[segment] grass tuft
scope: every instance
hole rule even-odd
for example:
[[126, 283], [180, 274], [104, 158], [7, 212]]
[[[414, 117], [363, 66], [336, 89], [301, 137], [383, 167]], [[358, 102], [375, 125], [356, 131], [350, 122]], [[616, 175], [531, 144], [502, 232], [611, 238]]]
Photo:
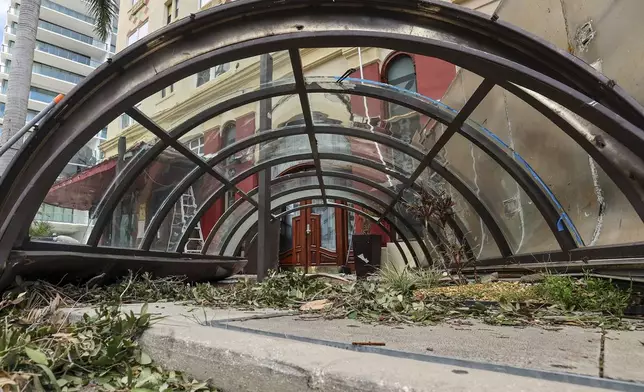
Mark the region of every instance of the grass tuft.
[[603, 312], [619, 316], [623, 315], [624, 311], [630, 303], [632, 293], [632, 289], [623, 290], [618, 287], [610, 280], [588, 276], [581, 279], [575, 279], [568, 276], [548, 275], [542, 284], [538, 285], [538, 292], [546, 299], [562, 306], [568, 310], [574, 310], [596, 312]]

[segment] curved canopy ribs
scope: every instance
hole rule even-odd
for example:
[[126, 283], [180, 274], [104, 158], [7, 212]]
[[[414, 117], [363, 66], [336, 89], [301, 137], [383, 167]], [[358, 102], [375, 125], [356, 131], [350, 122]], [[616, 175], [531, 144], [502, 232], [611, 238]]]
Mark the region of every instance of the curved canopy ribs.
[[[570, 137], [614, 183], [640, 220], [644, 219], [644, 109], [612, 82], [579, 60], [499, 20], [438, 1], [362, 0], [287, 0], [276, 2], [241, 0], [206, 10], [155, 32], [122, 51], [75, 88], [41, 123], [37, 132], [25, 143], [0, 183], [0, 256], [3, 272], [1, 284], [6, 285], [16, 273], [38, 274], [75, 270], [88, 272], [134, 265], [161, 273], [183, 271], [197, 277], [224, 277], [238, 271], [246, 261], [236, 256], [247, 232], [267, 229], [261, 215], [279, 219], [284, 206], [301, 200], [320, 199], [321, 203], [298, 207], [330, 206], [346, 209], [378, 224], [391, 238], [407, 263], [422, 266], [439, 261], [454, 262], [442, 239], [454, 234], [470, 258], [483, 267], [514, 263], [628, 258], [644, 256], [644, 245], [637, 243], [596, 247], [586, 243], [564, 204], [526, 159], [483, 124], [475, 122], [471, 116], [493, 89], [502, 88], [530, 106]], [[49, 192], [62, 186], [54, 181], [82, 144], [125, 112], [157, 141], [131, 147], [131, 157], [108, 184], [104, 183], [92, 215], [85, 245], [64, 245], [29, 240], [28, 229]], [[482, 81], [460, 108], [453, 108], [417, 93], [377, 81], [351, 78], [305, 77], [302, 61], [302, 48], [379, 47], [441, 59], [479, 76]], [[293, 72], [275, 81], [260, 78], [260, 84], [187, 114], [181, 113], [171, 129], [164, 129], [155, 117], [145, 113], [136, 105], [165, 87], [213, 66], [285, 50]], [[542, 252], [524, 252], [513, 227], [498, 205], [510, 205], [464, 174], [460, 161], [465, 150], [474, 162], [476, 151], [501, 172], [534, 209], [531, 222], [543, 222], [544, 235], [553, 238], [552, 247]], [[180, 157], [164, 165], [183, 171], [176, 183], [166, 184], [158, 209], [142, 223], [136, 245], [129, 249], [101, 246], [115, 215], [137, 183], [170, 157]], [[351, 122], [316, 116], [311, 96], [339, 96], [339, 102], [374, 100], [403, 107], [433, 125], [418, 130], [411, 143], [386, 129], [387, 119], [374, 126], [367, 113]], [[259, 129], [204, 157], [179, 141], [211, 120], [253, 104], [260, 108]], [[314, 170], [268, 179], [271, 187], [296, 179], [308, 181], [272, 195], [267, 204], [257, 197], [261, 184], [242, 192], [241, 183], [278, 166], [303, 161], [313, 162]], [[435, 195], [449, 192], [456, 206], [444, 225], [426, 224], [404, 211], [423, 191]], [[172, 245], [158, 247], [158, 237], [184, 196], [205, 183], [192, 217], [184, 222]], [[183, 253], [191, 235], [214, 205], [231, 191], [240, 196], [205, 235], [201, 253]], [[272, 103], [293, 98], [299, 106], [298, 121], [269, 126], [266, 119]], [[339, 149], [334, 137], [371, 147], [358, 152]], [[246, 162], [235, 174], [224, 170], [234, 159]], [[345, 168], [358, 167], [372, 175], [328, 168], [331, 163]], [[494, 257], [481, 257], [485, 240], [496, 252]], [[590, 131], [568, 120], [570, 116], [593, 125]], [[403, 156], [412, 167], [401, 167], [391, 154]], [[53, 263], [51, 259], [63, 257], [79, 262]], [[203, 272], [202, 263], [215, 266], [212, 274]], [[304, 138], [297, 149], [287, 142]], [[396, 239], [400, 238], [411, 255], [410, 259]], [[458, 214], [461, 205], [474, 216]], [[24, 259], [38, 260], [27, 268]], [[103, 261], [89, 266], [88, 260]]]

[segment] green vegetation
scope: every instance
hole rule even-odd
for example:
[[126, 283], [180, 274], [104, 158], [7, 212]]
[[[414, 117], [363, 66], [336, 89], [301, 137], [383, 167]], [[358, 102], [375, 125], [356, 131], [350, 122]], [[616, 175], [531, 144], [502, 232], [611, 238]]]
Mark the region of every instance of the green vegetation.
[[200, 383], [176, 372], [167, 372], [152, 363], [150, 357], [141, 350], [136, 341], [137, 337], [150, 325], [150, 315], [145, 304], [138, 315], [121, 313], [116, 306], [98, 305], [95, 316], [86, 314], [77, 323], [69, 323], [67, 319], [55, 310], [64, 303], [62, 296], [46, 297], [42, 291], [30, 291], [0, 301], [0, 314], [2, 325], [0, 329], [0, 391], [139, 391], [213, 391], [206, 383]]
[[[312, 301], [322, 300], [324, 305], [316, 308], [321, 317], [358, 319], [366, 322], [426, 324], [454, 318], [477, 318], [489, 324], [504, 325], [544, 325], [561, 324], [610, 328], [636, 328], [620, 318], [629, 302], [632, 290], [621, 290], [610, 281], [589, 276], [579, 279], [563, 276], [546, 276], [542, 283], [532, 284], [497, 282], [484, 284], [442, 285], [439, 273], [427, 271], [385, 269], [378, 275], [366, 280], [344, 282], [294, 273], [272, 274], [261, 284], [246, 279], [237, 284], [221, 285], [204, 283], [190, 284], [180, 277], [154, 279], [148, 275], [130, 275], [114, 283], [98, 287], [68, 285], [60, 287], [44, 282], [24, 283], [19, 294], [7, 293], [0, 305], [3, 326], [0, 330], [0, 387], [4, 391], [44, 390], [81, 391], [88, 385], [94, 385], [92, 391], [209, 391], [211, 387], [174, 372], [168, 372], [156, 366], [137, 344], [137, 338], [149, 326], [151, 319], [145, 305], [140, 314], [120, 314], [118, 304], [166, 301], [181, 301], [205, 307], [233, 307], [241, 309], [266, 308], [296, 309]], [[91, 304], [98, 308], [95, 315], [86, 315], [77, 323], [70, 323], [56, 311], [59, 307], [78, 303]], [[482, 301], [494, 302], [483, 306]]]
[[576, 279], [566, 276], [551, 275], [546, 277], [543, 283], [537, 286], [539, 294], [548, 301], [560, 305], [569, 310], [575, 310], [595, 312], [604, 312], [616, 315], [621, 316], [630, 302], [632, 290], [623, 290], [614, 285], [610, 280], [586, 276], [581, 279]]
[[44, 237], [53, 235], [53, 230], [52, 226], [48, 222], [42, 221], [34, 221], [30, 227], [29, 233], [30, 237]]
[[[326, 318], [355, 318], [367, 322], [390, 323], [432, 323], [451, 318], [475, 317], [492, 324], [518, 325], [567, 324], [585, 326], [603, 326], [609, 328], [627, 328], [631, 326], [620, 318], [629, 302], [630, 290], [622, 291], [607, 280], [587, 277], [579, 280], [560, 276], [546, 276], [542, 283], [532, 284], [497, 282], [484, 284], [444, 285], [452, 281], [448, 278], [441, 286], [439, 274], [431, 270], [385, 269], [373, 278], [348, 283], [310, 277], [295, 273], [273, 273], [262, 283], [245, 280], [235, 284], [220, 285], [205, 283], [189, 284], [180, 278], [153, 279], [147, 275], [131, 275], [113, 284], [90, 289], [84, 286], [67, 286], [60, 288], [41, 282], [37, 283], [37, 289], [48, 296], [61, 295], [69, 302], [82, 302], [90, 304], [134, 302], [181, 301], [205, 307], [232, 307], [240, 309], [268, 308], [297, 309], [309, 301], [325, 300], [326, 304], [319, 312]], [[493, 301], [485, 306], [479, 302]]]
[[433, 288], [438, 285], [440, 279], [440, 275], [437, 271], [429, 269], [417, 270], [412, 270], [406, 267], [401, 270], [398, 270], [392, 267], [385, 267], [380, 272], [379, 281], [380, 285], [387, 287], [404, 295], [411, 295], [414, 291]]

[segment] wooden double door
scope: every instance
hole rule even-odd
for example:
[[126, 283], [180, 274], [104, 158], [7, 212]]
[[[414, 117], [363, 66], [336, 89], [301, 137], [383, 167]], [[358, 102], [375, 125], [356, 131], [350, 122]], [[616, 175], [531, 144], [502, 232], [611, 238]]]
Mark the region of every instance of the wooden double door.
[[312, 200], [288, 206], [287, 209], [297, 209], [293, 213], [284, 217], [282, 223], [280, 247], [280, 265], [284, 267], [301, 267], [307, 271], [316, 267], [335, 266], [344, 264], [346, 256], [348, 239], [346, 218], [346, 213], [343, 209], [331, 207], [324, 207], [302, 208], [307, 205], [320, 203], [320, 201]]

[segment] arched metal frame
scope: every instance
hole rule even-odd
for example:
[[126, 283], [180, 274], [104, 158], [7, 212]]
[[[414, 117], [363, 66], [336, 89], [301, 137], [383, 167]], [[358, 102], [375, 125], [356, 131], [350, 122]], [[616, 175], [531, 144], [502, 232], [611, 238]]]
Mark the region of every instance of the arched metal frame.
[[[181, 238], [174, 251], [179, 252], [185, 247], [190, 232], [208, 209], [212, 206], [215, 201], [222, 197], [229, 188], [225, 186], [216, 191], [199, 207], [193, 218], [186, 227]], [[396, 196], [396, 192], [367, 179], [348, 173], [328, 171], [322, 171], [322, 176], [326, 177], [343, 178], [365, 184], [389, 195], [392, 199]], [[244, 201], [240, 199], [236, 201], [233, 205], [225, 211], [213, 227], [205, 240], [204, 247], [204, 253], [218, 229], [223, 225], [234, 211]], [[466, 238], [463, 230], [464, 225], [458, 221], [458, 217], [449, 217], [448, 223], [459, 239], [464, 245], [467, 252], [471, 255], [472, 248]], [[252, 168], [240, 174], [230, 181], [236, 183], [259, 171], [263, 170], [273, 165], [273, 161], [268, 161]], [[400, 180], [406, 178], [398, 174], [394, 176], [392, 172], [386, 172], [380, 167], [370, 161], [354, 157], [353, 162], [374, 169], [381, 173], [387, 173]], [[271, 183], [271, 185], [297, 178], [312, 176], [312, 172], [301, 172], [275, 178]], [[441, 244], [431, 226], [428, 226], [428, 233], [434, 241], [435, 244]], [[410, 227], [417, 242], [422, 237], [413, 228], [413, 224], [401, 217]], [[249, 196], [257, 193], [257, 187], [249, 192]], [[425, 256], [429, 261], [428, 255], [429, 249], [424, 250]], [[354, 191], [350, 188], [344, 188], [343, 190]], [[420, 187], [416, 183], [415, 190]], [[304, 156], [300, 155], [297, 160], [299, 160]], [[279, 163], [286, 163], [283, 159]], [[405, 236], [401, 234], [401, 237], [405, 238]]]
[[[232, 206], [225, 211], [213, 227], [204, 242], [204, 251], [201, 253], [205, 253], [213, 239], [214, 236], [222, 226], [234, 212], [244, 201], [240, 199], [235, 202]], [[189, 224], [184, 232], [195, 225], [198, 220], [197, 216], [201, 214], [216, 200], [225, 192], [225, 189], [219, 189], [215, 194], [219, 196], [213, 195], [201, 206], [194, 219]], [[410, 223], [409, 229], [413, 238], [420, 246], [425, 258], [428, 262], [432, 259], [429, 250], [424, 242], [422, 237]], [[359, 196], [367, 199], [383, 206], [383, 211], [386, 206], [379, 200], [363, 192], [354, 190], [350, 188], [343, 187], [342, 190], [352, 192]], [[254, 168], [253, 172], [263, 170], [277, 160], [273, 160]], [[347, 200], [370, 210], [376, 212], [373, 208], [362, 202], [355, 200]], [[401, 236], [406, 245], [410, 247], [409, 240], [402, 230], [397, 228], [396, 230]], [[184, 236], [178, 244], [176, 251], [184, 246], [187, 240]], [[250, 170], [239, 175], [246, 179], [250, 174]], [[407, 221], [394, 211], [394, 216], [404, 222]], [[420, 266], [422, 260], [421, 258], [414, 256]], [[251, 195], [256, 193], [258, 189], [256, 188], [248, 193]], [[393, 223], [388, 217], [385, 217], [385, 222]], [[434, 232], [429, 232], [435, 240], [436, 236]], [[285, 159], [280, 161], [285, 164]], [[250, 210], [251, 213], [256, 210]], [[394, 224], [394, 228], [398, 227]], [[307, 189], [314, 189], [312, 187]]]
[[[490, 155], [498, 163], [512, 175], [536, 204], [564, 251], [577, 247], [571, 233], [559, 230], [558, 223], [562, 217], [567, 219], [574, 232], [577, 244], [582, 241], [556, 199], [525, 161], [516, 159], [517, 155], [490, 134], [465, 123], [458, 132]], [[454, 115], [448, 110], [439, 111], [436, 105], [427, 105], [426, 99], [394, 90], [389, 91], [375, 86], [365, 84], [339, 89], [348, 93], [376, 98], [389, 102], [393, 102], [434, 118], [443, 123], [449, 124], [449, 117]], [[621, 178], [611, 165], [597, 153], [597, 149], [590, 149], [591, 143], [581, 134], [569, 126], [566, 129], [568, 134], [576, 139], [586, 140], [586, 145], [582, 145], [593, 157], [597, 157], [599, 165], [608, 173], [616, 173], [614, 178], [617, 184]], [[176, 128], [186, 131], [215, 116], [220, 110], [210, 110], [208, 114], [202, 113], [188, 120]], [[167, 208], [160, 209], [161, 217], [174, 205], [174, 201], [190, 186], [187, 178], [168, 199]], [[423, 169], [432, 156], [436, 154], [445, 143], [447, 138], [442, 138], [443, 142], [437, 142], [432, 151], [423, 158], [419, 169]], [[641, 204], [641, 199], [638, 199], [633, 187], [622, 182], [625, 194], [630, 200], [634, 200], [633, 205]], [[306, 89], [308, 93], [331, 92], [338, 92], [338, 88], [327, 88], [314, 83]], [[230, 151], [224, 150], [209, 163], [213, 166], [225, 159], [225, 155], [234, 153], [243, 149], [239, 147]], [[155, 223], [161, 224], [163, 218], [148, 226], [153, 230], [146, 234], [146, 238], [155, 234], [158, 227]], [[504, 244], [496, 243], [506, 256], [510, 254]], [[136, 177], [120, 179], [119, 184], [127, 184]], [[195, 172], [188, 175], [190, 179], [198, 180], [200, 173]], [[257, 137], [264, 141], [269, 140], [270, 132]], [[274, 97], [275, 91], [268, 90], [265, 97]], [[247, 148], [250, 140], [246, 139], [241, 146]], [[101, 233], [97, 231], [91, 238], [99, 238]], [[259, 99], [266, 98], [253, 92], [253, 96]], [[417, 170], [413, 177], [417, 177], [423, 170]], [[485, 222], [492, 229], [488, 219], [483, 216]], [[108, 216], [112, 211], [105, 211], [103, 215]], [[286, 137], [297, 133], [286, 132]], [[151, 160], [155, 156], [151, 154], [146, 158]], [[643, 208], [635, 208], [639, 212], [644, 212]], [[559, 207], [548, 206], [549, 202]], [[404, 180], [407, 187], [410, 180]], [[461, 188], [450, 181], [455, 188]], [[248, 102], [245, 98], [238, 102]], [[150, 153], [158, 150], [151, 148]], [[148, 242], [144, 241], [144, 250]], [[497, 239], [497, 235], [493, 232], [493, 236]], [[280, 87], [293, 85], [284, 84]], [[524, 163], [523, 167], [517, 161]], [[287, 92], [294, 92], [289, 88]]]
[[[322, 172], [323, 177], [344, 179], [363, 184], [388, 195], [392, 199], [396, 197], [398, 193], [372, 180], [351, 173], [332, 171], [323, 171]], [[471, 244], [464, 232], [466, 229], [464, 224], [456, 214], [452, 214], [447, 217], [447, 223], [454, 232], [459, 242], [470, 255], [473, 250]], [[271, 185], [278, 184], [282, 182], [297, 178], [311, 177], [314, 174], [309, 171], [300, 171], [277, 177], [271, 183]], [[411, 189], [418, 193], [422, 190], [418, 184], [414, 183]], [[178, 244], [186, 244], [182, 241], [187, 241], [189, 235], [185, 235]], [[400, 199], [405, 203], [409, 203], [409, 200]], [[279, 218], [280, 214], [276, 214], [275, 219]], [[428, 189], [433, 194], [435, 194], [434, 190]], [[182, 249], [179, 245], [176, 250]]]
[[[412, 257], [418, 265], [421, 265], [420, 259], [409, 241], [403, 236], [395, 222], [387, 221], [392, 227], [388, 229], [382, 222], [365, 212], [365, 210], [374, 212], [374, 210], [366, 204], [342, 198], [337, 199], [347, 202], [351, 202], [362, 207], [362, 210], [343, 204], [329, 202], [325, 204], [309, 204], [287, 211], [292, 213], [297, 210], [316, 207], [334, 207], [339, 208], [356, 213], [374, 222], [393, 238], [395, 233], [400, 234]], [[272, 212], [278, 210], [291, 203], [309, 200], [308, 196], [290, 200], [285, 204], [283, 203], [272, 208]], [[405, 265], [410, 265], [407, 255], [398, 242], [394, 238], [393, 242], [403, 259]], [[248, 219], [256, 211], [252, 211], [248, 214], [244, 215], [240, 222]], [[252, 230], [257, 224], [256, 222], [248, 231]], [[226, 240], [227, 245], [229, 242], [229, 236]], [[277, 215], [277, 218], [287, 213]], [[244, 233], [243, 238], [248, 233]], [[280, 196], [275, 196], [274, 199]]]
[[[644, 164], [640, 156], [644, 148], [644, 110], [617, 85], [576, 58], [562, 53], [540, 40], [494, 18], [437, 1], [363, 0], [285, 0], [277, 3], [260, 0], [241, 0], [199, 13], [160, 30], [133, 45], [99, 68], [67, 96], [40, 125], [39, 130], [22, 148], [5, 174], [0, 185], [0, 257], [5, 264], [11, 248], [24, 244], [29, 226], [48, 190], [76, 150], [111, 121], [154, 92], [183, 78], [214, 65], [273, 51], [289, 50], [293, 65], [301, 64], [297, 47], [358, 46], [377, 46], [440, 58], [480, 75], [490, 83], [497, 84], [523, 99], [557, 124], [586, 150], [614, 180], [640, 217], [644, 217]], [[515, 155], [475, 133], [471, 140], [501, 164], [530, 195], [549, 225], [559, 222], [558, 206], [538, 181], [525, 173], [530, 171], [512, 162]], [[584, 140], [572, 126], [528, 92], [534, 92], [601, 128], [589, 139]], [[302, 104], [313, 157], [319, 174], [319, 155], [314, 144], [314, 129], [306, 96], [309, 92], [300, 67], [293, 67], [295, 86]], [[565, 222], [568, 229], [555, 235], [564, 253], [591, 255], [594, 249], [576, 252], [578, 243], [571, 222]], [[482, 98], [473, 96], [458, 114], [449, 119], [448, 131], [457, 132], [451, 125], [465, 119]], [[159, 152], [168, 145], [176, 146], [176, 139], [188, 131], [176, 130], [151, 149]], [[139, 158], [125, 173], [139, 173], [148, 162]], [[429, 158], [420, 155], [420, 160], [436, 171], [430, 150]], [[389, 141], [398, 150], [398, 142], [376, 134], [371, 140]], [[119, 201], [108, 196], [103, 204], [108, 208]], [[596, 254], [611, 255], [610, 247], [602, 247]], [[633, 245], [628, 254], [642, 252], [641, 246]], [[626, 246], [617, 246], [614, 255], [621, 255]], [[107, 222], [104, 217], [96, 221], [99, 228]], [[110, 191], [125, 191], [115, 183]], [[98, 240], [94, 234], [89, 244], [96, 245]], [[431, 105], [425, 103], [420, 109], [427, 110]], [[199, 163], [206, 172], [212, 170]], [[376, 98], [385, 99], [379, 91]], [[319, 184], [324, 196], [324, 183]]]
[[[327, 190], [336, 190], [348, 193], [375, 203], [386, 209], [386, 204], [377, 198], [367, 193], [347, 187], [339, 186], [327, 186]], [[413, 226], [409, 224], [408, 228], [415, 240], [419, 245], [425, 256], [425, 260], [431, 264], [432, 258], [429, 250], [423, 240], [423, 238]], [[410, 250], [418, 265], [427, 264], [421, 262], [424, 260], [416, 255], [411, 246], [410, 240], [398, 227], [393, 220], [387, 217], [382, 219], [394, 227]], [[238, 228], [252, 215], [258, 210], [252, 208], [243, 218], [239, 219], [232, 230], [223, 240], [220, 255], [223, 255], [223, 250], [225, 250], [230, 239], [230, 235], [236, 233]], [[310, 185], [294, 188], [271, 196], [271, 200], [286, 196], [297, 192], [311, 190], [319, 190], [319, 186]], [[350, 202], [379, 214], [373, 207], [360, 200], [350, 199], [341, 195], [328, 196], [328, 198]], [[213, 229], [204, 244], [204, 251], [209, 247], [213, 238], [216, 233]], [[433, 230], [428, 232], [435, 244], [440, 244]], [[305, 197], [291, 200], [286, 204], [307, 200]], [[404, 221], [401, 215], [394, 211], [392, 215], [399, 220]], [[229, 209], [233, 210], [239, 207], [241, 203], [236, 203]], [[379, 225], [384, 228], [381, 221]], [[323, 197], [320, 194], [319, 198]], [[271, 211], [275, 210], [272, 207]]]
[[[531, 196], [549, 225], [556, 238], [560, 239], [560, 243], [570, 245], [563, 250], [568, 250], [576, 247], [574, 242], [570, 244], [566, 239], [573, 241], [569, 232], [558, 230], [557, 225], [560, 215], [550, 203], [546, 195], [537, 193], [537, 184], [509, 155], [506, 159], [499, 158], [500, 162], [510, 168], [509, 172], [515, 179]], [[322, 125], [315, 125], [315, 133], [343, 135], [376, 142], [400, 151], [422, 163], [426, 155], [416, 148], [388, 135], [370, 132], [362, 129]], [[184, 192], [204, 174], [200, 168], [194, 168], [175, 188], [160, 207], [148, 226], [141, 245], [141, 249], [148, 249], [162, 222]], [[229, 150], [223, 149], [221, 153], [208, 161], [209, 166], [214, 166], [225, 159], [225, 157], [262, 142], [288, 136], [304, 134], [304, 127], [293, 126], [273, 131], [255, 134], [230, 146]], [[440, 175], [456, 189], [460, 191], [467, 200], [478, 199], [472, 190], [440, 163], [436, 161], [431, 161], [429, 167]], [[477, 137], [472, 128], [465, 127], [471, 140], [475, 140], [485, 149], [494, 149], [496, 145], [491, 142], [479, 142], [485, 136]], [[319, 153], [318, 157], [324, 156], [341, 161], [355, 161], [355, 157], [342, 154]], [[508, 252], [507, 240], [501, 240], [495, 230], [493, 234], [499, 248]], [[491, 228], [499, 225], [493, 221], [485, 220], [486, 225]], [[195, 217], [200, 218], [207, 209], [201, 207]], [[380, 171], [390, 174], [397, 173], [382, 166]], [[230, 183], [237, 183], [245, 178], [240, 174]], [[493, 215], [488, 212], [480, 214], [484, 219]], [[402, 179], [405, 183], [409, 178], [397, 172], [402, 175]], [[204, 203], [205, 207], [212, 203]]]

